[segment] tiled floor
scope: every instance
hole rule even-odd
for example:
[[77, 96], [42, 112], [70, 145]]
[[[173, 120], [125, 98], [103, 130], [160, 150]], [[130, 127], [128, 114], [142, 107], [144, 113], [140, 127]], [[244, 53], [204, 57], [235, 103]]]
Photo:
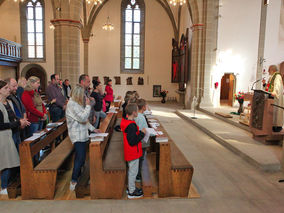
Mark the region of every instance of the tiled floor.
[[133, 213], [146, 212], [177, 213], [190, 212], [197, 213], [201, 212], [206, 213], [210, 212], [215, 213], [246, 213], [244, 212], [253, 213], [280, 213], [284, 212], [284, 183], [277, 183], [280, 178], [284, 179], [284, 172], [270, 173], [266, 173], [259, 170], [249, 164], [196, 128], [180, 118], [173, 112], [180, 107], [173, 104], [166, 104], [164, 105], [151, 103], [151, 107], [171, 137], [182, 151], [195, 168], [193, 182], [197, 188], [201, 196], [199, 199], [160, 199], [150, 200], [146, 199], [142, 200], [104, 200], [82, 201], [4, 201], [0, 202], [0, 212], [61, 212], [99, 212], [103, 213], [120, 212], [125, 213], [129, 212]]

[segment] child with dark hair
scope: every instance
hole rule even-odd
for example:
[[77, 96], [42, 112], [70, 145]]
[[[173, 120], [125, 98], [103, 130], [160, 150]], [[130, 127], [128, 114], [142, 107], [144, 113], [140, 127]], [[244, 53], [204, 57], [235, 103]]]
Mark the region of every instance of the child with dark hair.
[[138, 198], [143, 196], [143, 190], [135, 187], [135, 183], [138, 172], [139, 166], [139, 159], [142, 155], [142, 147], [141, 140], [144, 138], [146, 131], [144, 128], [141, 132], [133, 119], [138, 116], [138, 109], [137, 104], [130, 103], [126, 106], [126, 110], [127, 118], [122, 118], [121, 125], [121, 130], [123, 131], [124, 151], [124, 158], [128, 165], [128, 199]]
[[92, 81], [93, 85], [93, 92], [91, 94], [91, 98], [92, 96], [95, 100], [95, 103], [94, 108], [96, 120], [94, 126], [96, 128], [98, 128], [100, 120], [100, 118], [104, 119], [106, 116], [106, 114], [102, 111], [103, 105], [103, 98], [102, 94], [103, 94], [102, 90], [102, 86], [100, 82], [95, 80]]

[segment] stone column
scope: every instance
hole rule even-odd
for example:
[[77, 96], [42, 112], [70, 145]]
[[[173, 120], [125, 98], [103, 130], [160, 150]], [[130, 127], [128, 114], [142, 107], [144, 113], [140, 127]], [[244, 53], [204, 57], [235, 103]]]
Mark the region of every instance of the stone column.
[[194, 95], [197, 99], [199, 93], [198, 89], [200, 77], [200, 69], [201, 61], [200, 63], [201, 57], [201, 50], [202, 32], [204, 25], [202, 24], [194, 24], [192, 27], [192, 41], [191, 58], [190, 79], [187, 84], [186, 92], [185, 97], [185, 108], [190, 109], [191, 109], [193, 99]]
[[202, 57], [201, 61], [202, 65], [200, 77], [200, 81], [199, 90], [200, 90], [199, 101], [200, 107], [205, 106], [213, 106], [213, 101], [212, 99], [213, 93], [212, 91], [213, 85], [211, 73], [213, 68], [216, 63], [217, 40], [218, 38], [218, 28], [219, 6], [219, 0], [205, 0], [203, 7], [204, 15], [203, 19], [205, 20], [205, 28], [203, 32], [202, 51]]
[[87, 74], [88, 76], [88, 48], [89, 38], [83, 38], [84, 46], [84, 74]]
[[80, 21], [80, 16], [82, 8], [82, 0], [74, 0], [70, 1], [66, 0], [62, 0], [60, 5], [57, 5], [55, 9], [56, 11], [55, 15], [55, 19], [51, 21], [55, 27], [54, 33], [55, 51], [54, 58], [55, 56], [55, 73], [60, 75], [60, 78], [64, 79], [67, 78], [69, 79], [71, 84], [74, 85], [78, 83], [78, 79], [80, 74], [80, 41], [81, 29], [82, 25]]
[[[256, 76], [256, 80], [261, 79], [262, 77], [263, 70], [264, 54], [265, 43], [266, 31], [266, 25], [267, 9], [267, 5], [264, 4], [265, 0], [261, 0], [261, 10], [260, 29], [259, 36], [258, 55]], [[258, 89], [261, 89], [262, 85], [262, 81], [260, 81], [256, 84], [256, 88]]]

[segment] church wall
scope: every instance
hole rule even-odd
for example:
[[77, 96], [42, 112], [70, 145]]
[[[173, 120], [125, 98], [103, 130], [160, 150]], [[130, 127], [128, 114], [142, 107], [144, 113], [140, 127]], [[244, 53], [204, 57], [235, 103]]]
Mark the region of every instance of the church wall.
[[[99, 14], [94, 24], [92, 31], [94, 36], [90, 38], [89, 47], [89, 76], [99, 76], [103, 83], [103, 76], [109, 76], [113, 81], [114, 92], [116, 96], [120, 95], [124, 97], [127, 90], [136, 90], [145, 100], [159, 100], [162, 98], [153, 98], [153, 85], [162, 85], [162, 89], [169, 90], [168, 97], [176, 97], [177, 84], [171, 84], [171, 50], [172, 48], [171, 41], [174, 36], [170, 21], [166, 13], [156, 1], [150, 0], [145, 0], [146, 9], [145, 26], [145, 63], [144, 74], [120, 74], [120, 13], [121, 1], [114, 0], [110, 0], [104, 7]], [[110, 20], [114, 24], [115, 30], [111, 32], [109, 32], [102, 30], [102, 26], [106, 21], [107, 16], [110, 16]], [[121, 85], [115, 85], [114, 76], [121, 76]], [[138, 77], [144, 77], [144, 86], [137, 86]], [[132, 81], [133, 85], [126, 85], [126, 79], [129, 77], [133, 77]]]
[[42, 62], [22, 62], [20, 65], [20, 71], [22, 72], [25, 66], [29, 64], [38, 64], [43, 67], [47, 75], [47, 81], [51, 80], [50, 79], [50, 75], [54, 74], [54, 30], [50, 29], [50, 20], [54, 19], [53, 18], [53, 15], [51, 1], [45, 0], [45, 40], [46, 38], [45, 45], [46, 45], [45, 48], [46, 60]]
[[[269, 65], [274, 64], [278, 65], [282, 62], [284, 61], [284, 0], [275, 0], [270, 2], [269, 6], [268, 4], [267, 17], [266, 36], [264, 57], [266, 60], [264, 63], [264, 67], [266, 70], [266, 76]], [[282, 23], [280, 25], [280, 23], [281, 18], [282, 19]], [[283, 2], [281, 5], [281, 1]], [[281, 12], [282, 10], [282, 14], [281, 16]]]
[[14, 1], [5, 1], [1, 4], [0, 9], [0, 18], [1, 22], [0, 27], [0, 38], [3, 38], [17, 43], [21, 43], [20, 28], [20, 22], [19, 7], [19, 3], [14, 3]]
[[260, 17], [261, 5], [259, 0], [249, 0], [251, 1], [243, 0], [226, 0], [220, 1], [221, 6], [219, 12], [218, 41], [216, 65], [212, 73], [212, 84], [215, 82], [219, 82], [219, 86], [217, 90], [214, 90], [214, 105], [216, 106], [219, 104], [221, 79], [224, 73], [233, 73], [236, 77], [236, 92], [240, 91], [247, 92], [249, 91], [252, 84], [256, 79], [256, 75], [258, 51], [259, 34], [260, 24]]
[[[21, 43], [20, 20], [19, 4], [12, 1], [5, 1], [0, 7], [0, 17], [1, 23], [0, 38], [2, 38], [19, 43]], [[42, 62], [24, 62], [20, 63], [20, 74], [26, 65], [33, 63], [41, 65], [46, 71], [48, 77], [54, 73], [54, 31], [49, 28], [50, 24], [50, 20], [53, 19], [52, 8], [51, 1], [47, 0], [45, 2], [45, 36], [46, 42], [45, 40], [46, 49], [45, 54], [46, 52], [46, 60]]]
[[16, 76], [16, 71], [14, 67], [5, 66], [1, 66], [0, 64], [0, 79], [5, 80], [7, 78], [15, 78]]

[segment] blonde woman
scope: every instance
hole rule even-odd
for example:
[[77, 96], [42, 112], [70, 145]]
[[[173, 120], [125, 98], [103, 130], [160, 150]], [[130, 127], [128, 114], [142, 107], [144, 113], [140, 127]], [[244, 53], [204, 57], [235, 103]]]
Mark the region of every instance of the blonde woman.
[[38, 91], [38, 89], [40, 85], [40, 80], [38, 77], [32, 76], [28, 79], [28, 81], [22, 96], [22, 101], [26, 109], [27, 118], [31, 123], [29, 130], [29, 136], [33, 135], [33, 133], [42, 130], [43, 125], [43, 121], [47, 118], [46, 112], [47, 114], [45, 107]]
[[74, 166], [72, 174], [72, 179], [70, 183], [70, 191], [74, 191], [80, 175], [81, 169], [85, 162], [86, 154], [86, 145], [89, 140], [88, 130], [95, 132], [100, 132], [88, 122], [88, 118], [91, 110], [90, 99], [85, 96], [85, 91], [83, 87], [77, 84], [71, 91], [71, 97], [68, 102], [66, 109], [66, 117], [69, 137], [75, 148], [75, 153]]

